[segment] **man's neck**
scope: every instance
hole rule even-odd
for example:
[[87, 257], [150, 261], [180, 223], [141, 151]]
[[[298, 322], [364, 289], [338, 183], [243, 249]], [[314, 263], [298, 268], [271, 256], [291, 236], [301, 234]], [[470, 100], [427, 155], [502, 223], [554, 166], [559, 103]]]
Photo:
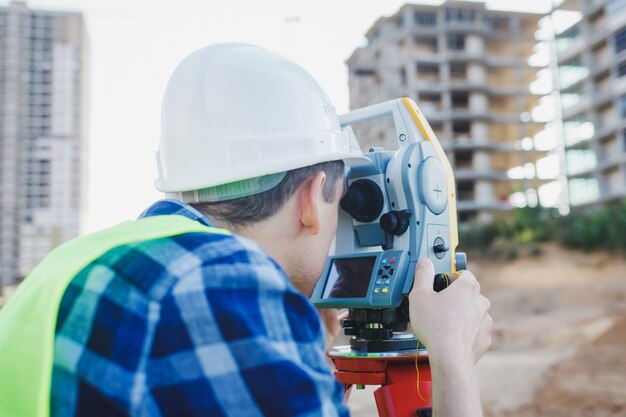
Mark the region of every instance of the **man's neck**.
[[281, 267], [293, 285], [304, 295], [310, 295], [312, 289], [306, 279], [306, 271], [304, 259], [308, 253], [309, 243], [306, 238], [307, 234], [298, 216], [292, 215], [296, 211], [294, 207], [296, 203], [293, 198], [285, 204], [277, 213], [261, 221], [237, 227], [222, 221], [218, 218], [207, 215], [214, 226], [223, 228], [257, 243], [263, 251], [276, 261]]
[[289, 242], [294, 238], [287, 233], [288, 228], [280, 226], [279, 222], [273, 217], [263, 221], [241, 227], [236, 227], [227, 223], [221, 222], [217, 219], [211, 218], [211, 222], [217, 227], [225, 229], [255, 242], [262, 248], [262, 250], [275, 260], [289, 276]]

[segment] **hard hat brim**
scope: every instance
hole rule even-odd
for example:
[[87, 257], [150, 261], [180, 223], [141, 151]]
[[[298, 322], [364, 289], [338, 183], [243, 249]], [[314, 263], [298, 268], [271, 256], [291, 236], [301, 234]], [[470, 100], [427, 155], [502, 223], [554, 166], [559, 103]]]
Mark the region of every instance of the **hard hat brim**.
[[[367, 165], [371, 162], [361, 151], [356, 141], [351, 140], [351, 136], [344, 131], [327, 131], [325, 132], [315, 132], [295, 138], [291, 135], [285, 135], [261, 137], [245, 137], [223, 141], [215, 152], [223, 155], [222, 162], [226, 168], [221, 171], [219, 176], [215, 174], [214, 168], [205, 163], [203, 172], [199, 172], [202, 168], [193, 171], [188, 170], [188, 176], [181, 178], [168, 178], [169, 167], [164, 165], [157, 151], [157, 160], [159, 167], [159, 178], [154, 183], [158, 190], [166, 193], [198, 190], [257, 177], [259, 176], [259, 166], [264, 166], [263, 175], [274, 174], [329, 161], [342, 160], [349, 166]], [[194, 156], [199, 160], [203, 156], [199, 154]], [[204, 166], [196, 161], [195, 167]], [[295, 155], [290, 158], [284, 155]], [[281, 150], [280, 154], [275, 150]]]

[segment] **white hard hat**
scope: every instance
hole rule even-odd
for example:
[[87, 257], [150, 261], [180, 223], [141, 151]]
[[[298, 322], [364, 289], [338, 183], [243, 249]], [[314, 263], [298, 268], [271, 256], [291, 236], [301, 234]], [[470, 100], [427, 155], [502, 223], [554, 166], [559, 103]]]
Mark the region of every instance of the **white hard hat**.
[[[350, 165], [369, 162], [362, 153], [351, 131], [341, 129], [336, 112], [329, 99], [317, 82], [303, 68], [281, 56], [252, 45], [228, 43], [209, 46], [192, 53], [181, 62], [171, 77], [166, 90], [162, 107], [160, 147], [157, 153], [158, 173], [156, 189], [169, 193], [194, 192], [193, 200], [222, 200], [263, 191], [277, 184], [286, 171], [327, 161], [343, 160]], [[203, 191], [199, 198], [197, 190]]]

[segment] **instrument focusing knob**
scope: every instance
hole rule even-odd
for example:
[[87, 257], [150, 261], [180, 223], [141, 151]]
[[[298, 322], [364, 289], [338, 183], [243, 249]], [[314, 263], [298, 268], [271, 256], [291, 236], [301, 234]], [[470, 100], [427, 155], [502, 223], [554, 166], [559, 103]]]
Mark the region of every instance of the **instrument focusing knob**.
[[391, 211], [381, 216], [380, 223], [380, 227], [386, 232], [394, 235], [399, 236], [406, 232], [408, 228], [411, 214], [410, 210], [404, 210], [400, 211]]

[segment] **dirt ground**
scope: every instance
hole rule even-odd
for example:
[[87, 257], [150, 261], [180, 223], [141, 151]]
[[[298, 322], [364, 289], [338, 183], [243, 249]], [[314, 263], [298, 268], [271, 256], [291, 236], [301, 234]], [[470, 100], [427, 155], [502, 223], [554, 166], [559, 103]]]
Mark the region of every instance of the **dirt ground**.
[[[493, 347], [479, 363], [479, 376], [484, 407], [486, 417], [626, 417], [626, 262], [622, 256], [599, 253], [588, 254], [581, 252], [565, 250], [554, 245], [545, 245], [540, 256], [523, 258], [512, 261], [490, 261], [469, 257], [469, 267], [478, 277], [484, 293], [491, 300], [494, 322]], [[372, 393], [375, 387], [352, 393], [349, 403], [353, 417], [377, 417]]]
[[[483, 292], [492, 302], [491, 313], [494, 319], [493, 347], [481, 360], [478, 365], [481, 393], [486, 417], [626, 417], [626, 261], [622, 256], [603, 253], [587, 253], [566, 250], [554, 245], [546, 245], [539, 256], [522, 258], [512, 261], [489, 261], [470, 254], [469, 267], [480, 280]], [[360, 391], [353, 391], [348, 404], [354, 417], [378, 417], [372, 392], [378, 387], [368, 387]], [[342, 345], [348, 342], [345, 338], [337, 342]]]

